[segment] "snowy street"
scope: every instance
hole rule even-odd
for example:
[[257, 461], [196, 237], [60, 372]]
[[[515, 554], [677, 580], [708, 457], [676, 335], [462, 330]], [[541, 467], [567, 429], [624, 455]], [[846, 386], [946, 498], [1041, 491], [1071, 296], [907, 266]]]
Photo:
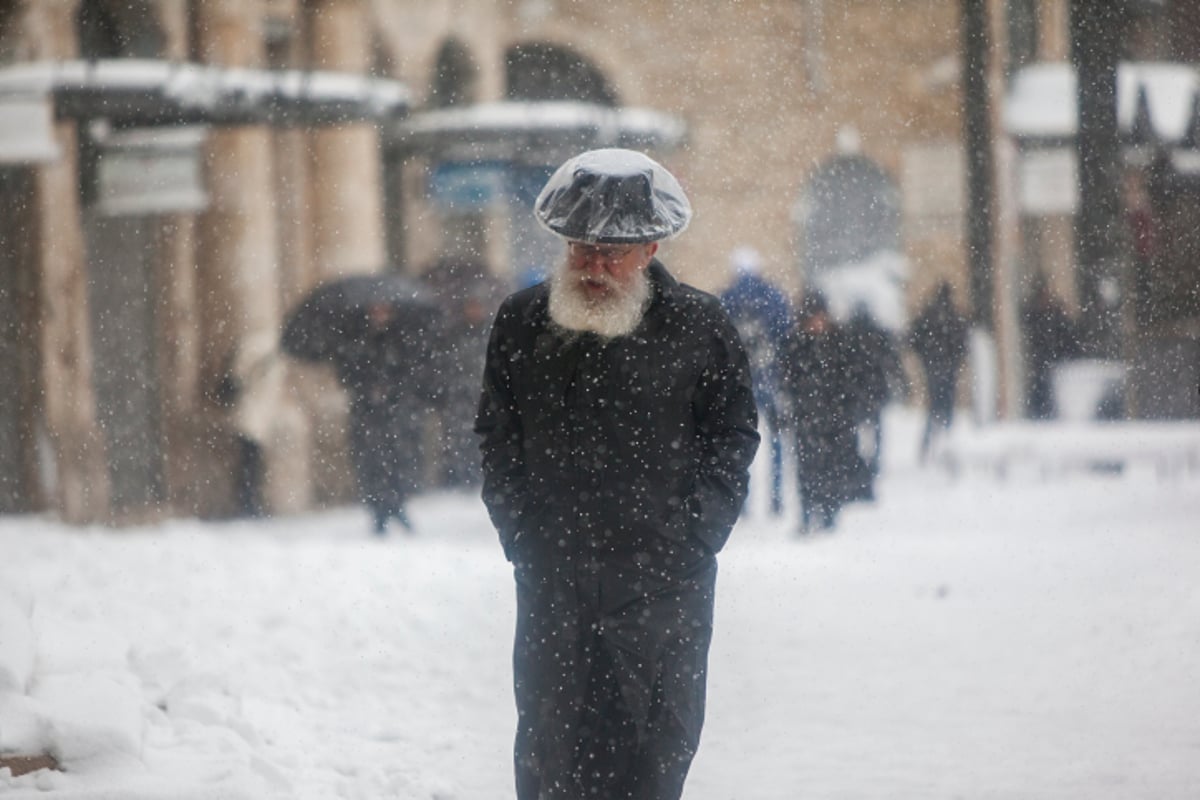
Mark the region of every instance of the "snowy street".
[[[691, 800], [789, 800], [796, 798], [1192, 799], [1200, 795], [1200, 485], [1196, 470], [1163, 477], [1151, 469], [1055, 474], [950, 474], [914, 464], [916, 420], [904, 415], [891, 420], [888, 461], [876, 503], [848, 507], [836, 533], [801, 539], [794, 535], [795, 511], [773, 520], [757, 493], [721, 558], [706, 729], [684, 796]], [[70, 771], [0, 778], [0, 794], [21, 798], [400, 798], [404, 800], [494, 800], [512, 796], [510, 748], [514, 717], [510, 690], [511, 578], [478, 498], [440, 493], [414, 502], [415, 537], [371, 538], [366, 514], [355, 507], [295, 518], [221, 524], [174, 520], [155, 530], [73, 530], [43, 518], [0, 517], [0, 612], [24, 609], [35, 635], [25, 689], [10, 686], [25, 660], [19, 646], [0, 640], [0, 744], [50, 747]]]

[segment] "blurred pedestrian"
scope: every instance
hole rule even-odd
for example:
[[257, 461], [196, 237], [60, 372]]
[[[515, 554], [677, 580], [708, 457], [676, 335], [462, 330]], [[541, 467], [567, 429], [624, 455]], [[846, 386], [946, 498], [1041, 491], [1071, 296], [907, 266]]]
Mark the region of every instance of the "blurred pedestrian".
[[791, 308], [786, 296], [773, 284], [761, 275], [761, 257], [753, 247], [741, 246], [732, 251], [731, 259], [735, 280], [721, 296], [722, 303], [734, 324], [748, 354], [753, 378], [754, 393], [760, 420], [770, 447], [770, 513], [780, 515], [783, 505], [783, 437], [781, 428], [779, 370], [779, 353], [791, 324]]
[[951, 287], [948, 281], [942, 281], [936, 289], [933, 296], [912, 323], [908, 336], [908, 343], [920, 360], [925, 374], [928, 402], [927, 418], [920, 445], [921, 462], [927, 461], [940, 438], [950, 429], [953, 419], [957, 381], [966, 356], [968, 332], [968, 322], [955, 306]]
[[1022, 330], [1025, 341], [1026, 365], [1026, 412], [1029, 419], [1042, 420], [1056, 416], [1052, 384], [1054, 368], [1062, 361], [1079, 357], [1080, 344], [1075, 322], [1067, 312], [1059, 299], [1054, 296], [1045, 277], [1039, 274], [1034, 280], [1030, 297], [1022, 310]]
[[337, 366], [339, 379], [350, 395], [349, 444], [359, 497], [371, 512], [374, 532], [383, 536], [392, 518], [408, 533], [414, 529], [407, 511], [407, 501], [419, 488], [423, 469], [425, 417], [442, 393], [439, 375], [441, 371], [434, 346], [435, 332], [414, 333], [397, 307], [384, 301], [368, 305], [362, 336], [351, 342]]
[[439, 424], [438, 452], [434, 460], [438, 467], [437, 485], [454, 489], [478, 486], [482, 479], [478, 458], [477, 441], [473, 428], [490, 322], [502, 296], [501, 284], [483, 262], [471, 259], [441, 258], [424, 272], [424, 280], [437, 298], [443, 314], [439, 334], [433, 342], [438, 351], [441, 373], [435, 377], [442, 385], [442, 399], [435, 409]]
[[854, 390], [854, 405], [856, 409], [857, 439], [859, 451], [867, 467], [863, 484], [855, 491], [856, 499], [874, 500], [874, 484], [879, 473], [883, 449], [883, 410], [893, 396], [906, 391], [907, 384], [897, 344], [893, 335], [875, 320], [867, 306], [860, 303], [855, 306], [845, 327], [848, 350], [848, 379]]
[[678, 800], [699, 741], [704, 716], [707, 660], [712, 628], [717, 559], [743, 504], [758, 433], [748, 361], [737, 334], [717, 298], [678, 282], [655, 257], [659, 241], [679, 233], [690, 220], [691, 208], [677, 180], [659, 164], [633, 150], [607, 149], [577, 155], [556, 170], [534, 204], [538, 222], [566, 241], [565, 261], [544, 282], [505, 299], [493, 325], [476, 428], [482, 439], [485, 501], [516, 579], [517, 625], [513, 662], [518, 724], [514, 753], [517, 800], [580, 800], [584, 798]]
[[314, 289], [288, 314], [281, 342], [285, 352], [308, 361], [331, 364], [349, 398], [348, 449], [359, 499], [369, 508], [375, 533], [384, 535], [392, 518], [411, 533], [413, 527], [405, 504], [422, 483], [424, 426], [431, 406], [441, 398], [439, 351], [434, 344], [438, 337], [441, 312], [428, 288], [397, 271], [353, 274], [325, 282]]
[[274, 331], [249, 333], [230, 351], [225, 360], [223, 372], [212, 394], [213, 402], [227, 410], [234, 435], [235, 454], [232, 474], [234, 486], [235, 515], [247, 517], [258, 517], [267, 514], [267, 506], [264, 496], [266, 465], [265, 451], [276, 428], [282, 396], [285, 368], [278, 347], [278, 338]]
[[788, 411], [796, 439], [797, 475], [801, 509], [799, 534], [834, 528], [841, 508], [862, 484], [865, 465], [858, 453], [856, 437], [855, 391], [850, 382], [849, 351], [845, 335], [831, 316], [824, 297], [816, 292], [809, 292], [803, 297], [793, 326], [783, 348], [783, 382], [788, 399]]

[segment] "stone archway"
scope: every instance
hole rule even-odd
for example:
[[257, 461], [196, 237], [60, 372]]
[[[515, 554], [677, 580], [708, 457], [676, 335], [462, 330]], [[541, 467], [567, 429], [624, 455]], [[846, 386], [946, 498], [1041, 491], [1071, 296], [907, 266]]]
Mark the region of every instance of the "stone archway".
[[565, 100], [615, 107], [621, 103], [611, 84], [599, 68], [583, 56], [568, 48], [544, 42], [528, 42], [514, 45], [505, 52], [506, 97], [510, 100], [538, 101]]
[[429, 99], [429, 105], [436, 108], [468, 105], [478, 100], [478, 67], [468, 47], [456, 37], [450, 37], [444, 41], [437, 54]]
[[81, 56], [86, 59], [121, 58], [159, 58], [166, 49], [166, 36], [157, 21], [156, 4], [142, 0], [91, 0], [81, 3], [75, 16]]

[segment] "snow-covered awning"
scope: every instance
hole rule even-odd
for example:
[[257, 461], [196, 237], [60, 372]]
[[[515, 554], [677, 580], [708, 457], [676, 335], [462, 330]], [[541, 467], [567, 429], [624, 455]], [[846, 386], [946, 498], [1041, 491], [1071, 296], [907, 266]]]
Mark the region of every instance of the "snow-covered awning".
[[397, 119], [407, 113], [410, 95], [403, 83], [355, 74], [313, 71], [224, 68], [193, 63], [130, 59], [88, 61], [32, 62], [0, 68], [0, 95], [51, 96], [56, 114], [61, 118], [86, 119], [103, 118], [122, 126], [201, 124], [229, 125], [250, 124], [295, 125], [325, 125], [360, 121]]
[[603, 147], [626, 147], [634, 149], [669, 149], [680, 145], [686, 133], [686, 125], [680, 118], [645, 108], [611, 107], [568, 101], [506, 101], [416, 113], [393, 126], [390, 145], [399, 150], [426, 154], [446, 161], [511, 161], [525, 163], [556, 163], [584, 149]]
[[[1117, 108], [1119, 129], [1127, 136], [1132, 136], [1139, 114], [1139, 96], [1143, 96], [1146, 108], [1142, 112], [1149, 124], [1154, 138], [1165, 144], [1195, 146], [1195, 142], [1186, 141], [1197, 132], [1191, 130], [1200, 86], [1200, 70], [1186, 64], [1137, 62], [1120, 64], [1118, 71]], [[1074, 139], [1077, 129], [1076, 74], [1070, 63], [1046, 63], [1025, 67], [1016, 74], [1007, 97], [1003, 117], [1006, 130], [1022, 142], [1037, 144], [1062, 144]]]

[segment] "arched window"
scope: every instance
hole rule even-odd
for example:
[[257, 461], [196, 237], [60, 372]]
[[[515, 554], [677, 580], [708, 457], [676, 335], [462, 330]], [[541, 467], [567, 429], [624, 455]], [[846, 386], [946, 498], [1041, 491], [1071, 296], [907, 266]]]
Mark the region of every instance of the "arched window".
[[108, 2], [104, 0], [83, 0], [77, 15], [77, 22], [81, 54], [86, 59], [103, 59], [127, 57], [138, 58], [159, 58], [165, 46], [165, 37], [156, 22], [157, 16], [152, 4], [144, 1], [120, 2]]
[[614, 107], [619, 104], [616, 93], [598, 68], [571, 50], [545, 43], [525, 43], [511, 47], [505, 55], [507, 96], [511, 100], [549, 101], [554, 100], [572, 100]]
[[471, 104], [476, 100], [476, 84], [478, 69], [467, 47], [459, 40], [450, 37], [442, 46], [437, 56], [429, 101], [429, 105], [435, 107], [459, 106]]

